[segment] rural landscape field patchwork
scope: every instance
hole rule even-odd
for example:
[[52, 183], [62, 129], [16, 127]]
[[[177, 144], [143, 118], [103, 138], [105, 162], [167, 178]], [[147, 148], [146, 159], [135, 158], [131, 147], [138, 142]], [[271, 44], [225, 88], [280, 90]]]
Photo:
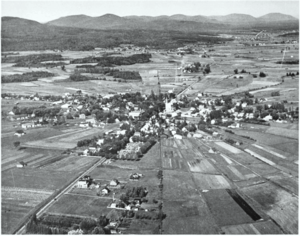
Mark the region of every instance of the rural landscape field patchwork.
[[2, 16], [1, 87], [1, 165], [2, 169], [1, 188], [2, 205], [1, 234], [298, 234], [299, 101], [299, 20], [293, 16], [276, 13], [271, 13], [261, 17], [239, 14], [212, 17], [179, 15], [155, 17], [137, 16], [120, 17], [112, 14], [95, 17], [83, 15], [67, 16], [45, 23], [14, 17]]

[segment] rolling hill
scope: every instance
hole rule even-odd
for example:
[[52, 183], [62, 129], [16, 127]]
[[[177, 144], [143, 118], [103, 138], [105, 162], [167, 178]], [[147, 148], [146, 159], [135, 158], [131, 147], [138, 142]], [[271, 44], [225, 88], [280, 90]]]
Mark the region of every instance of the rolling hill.
[[259, 21], [270, 22], [287, 21], [296, 21], [300, 20], [292, 16], [284, 14], [278, 13], [270, 13], [268, 14], [267, 14], [257, 18]]
[[211, 16], [208, 18], [213, 19], [214, 19], [220, 22], [223, 22], [233, 24], [252, 24], [256, 22], [257, 20], [258, 19], [250, 15], [244, 14], [228, 14], [230, 15], [220, 16]]
[[128, 16], [122, 17], [111, 14], [107, 14], [97, 17], [90, 17], [83, 15], [64, 17], [47, 23], [47, 25], [51, 25], [69, 27], [74, 27], [92, 29], [133, 29], [156, 30], [167, 30], [190, 31], [188, 30], [197, 31], [202, 31], [241, 27], [260, 27], [258, 26], [268, 27], [268, 23], [272, 28], [277, 25], [282, 27], [282, 23], [276, 24], [279, 22], [285, 22], [285, 26], [287, 22], [291, 22], [293, 27], [298, 24], [298, 19], [289, 15], [286, 15], [278, 13], [272, 13], [256, 18], [250, 15], [244, 14], [235, 14], [237, 13], [223, 16], [200, 16], [202, 15], [191, 16], [180, 14], [171, 15], [171, 16], [164, 15], [152, 17], [153, 16]]

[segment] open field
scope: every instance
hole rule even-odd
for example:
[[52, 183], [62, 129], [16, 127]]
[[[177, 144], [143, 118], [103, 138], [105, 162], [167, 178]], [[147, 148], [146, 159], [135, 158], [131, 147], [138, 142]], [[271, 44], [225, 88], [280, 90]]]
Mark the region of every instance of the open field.
[[261, 132], [247, 130], [235, 130], [235, 133], [241, 135], [245, 135], [250, 137], [265, 145], [269, 146], [294, 155], [294, 154], [298, 155], [298, 141], [294, 139], [286, 138], [287, 137], [278, 136]]
[[270, 128], [269, 128], [266, 132], [270, 134], [279, 135], [277, 136], [282, 136], [295, 139], [298, 139], [299, 135], [299, 131], [297, 130], [292, 130], [281, 128], [276, 127], [272, 127]]
[[223, 226], [235, 224], [239, 224], [252, 223], [254, 222], [253, 218], [254, 216], [248, 214], [242, 207], [244, 206], [238, 204], [226, 190], [210, 190], [210, 191], [203, 193], [212, 213], [216, 221], [219, 226]]
[[38, 141], [27, 142], [22, 146], [31, 147], [41, 147], [47, 149], [53, 149], [64, 150], [73, 148], [77, 146], [77, 142], [82, 139], [92, 137], [96, 135], [96, 136], [105, 132], [113, 127], [117, 127], [117, 124], [112, 125], [108, 126], [109, 128], [102, 129], [94, 128], [84, 129], [80, 129], [69, 132], [54, 136], [53, 136], [43, 139], [38, 140]]
[[168, 200], [164, 201], [164, 211], [167, 215], [167, 218], [163, 222], [163, 233], [172, 234], [217, 234], [220, 232], [220, 228], [216, 224], [215, 220], [213, 218], [207, 205], [204, 201], [201, 196], [198, 200], [181, 200], [183, 201], [175, 200]]
[[97, 217], [97, 218], [103, 214], [107, 214], [111, 209], [106, 207], [112, 202], [112, 199], [106, 199], [93, 196], [87, 196], [77, 195], [65, 194], [53, 205], [47, 210], [47, 213], [51, 214], [52, 213], [58, 214], [79, 215], [90, 217]]
[[70, 156], [63, 159], [59, 161], [45, 165], [46, 166], [42, 168], [45, 170], [49, 170], [50, 171], [52, 170], [66, 172], [71, 172], [78, 171], [78, 172], [82, 171], [98, 161], [99, 161], [99, 158], [97, 157], [88, 157], [71, 155]]
[[61, 188], [63, 186], [73, 177], [78, 173], [55, 171], [51, 171], [29, 168], [16, 168], [9, 171], [3, 171], [2, 174], [1, 185], [7, 187], [15, 187], [35, 189], [41, 190], [45, 189], [46, 190], [54, 191]]
[[36, 206], [51, 195], [51, 192], [44, 191], [30, 190], [23, 188], [8, 188], [2, 186], [1, 191], [2, 212], [1, 225], [1, 229], [3, 234], [11, 234], [17, 223], [31, 211]]
[[252, 224], [244, 224], [238, 225], [226, 226], [222, 227], [222, 231], [226, 233], [224, 234], [234, 235], [238, 235], [251, 234], [251, 235], [258, 234], [283, 234], [282, 230], [272, 221], [271, 220], [267, 220], [269, 221], [250, 223]]
[[298, 198], [296, 198], [284, 190], [274, 185], [269, 183], [251, 186], [247, 188], [243, 188], [242, 191], [251, 198], [258, 203], [259, 203], [263, 211], [270, 216], [287, 232], [294, 234], [298, 234]]

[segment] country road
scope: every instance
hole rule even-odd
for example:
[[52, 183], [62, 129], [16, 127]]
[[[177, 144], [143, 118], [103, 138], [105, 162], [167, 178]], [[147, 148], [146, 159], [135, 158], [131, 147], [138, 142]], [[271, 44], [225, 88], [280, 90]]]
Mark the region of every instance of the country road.
[[[74, 186], [79, 179], [86, 175], [93, 170], [99, 165], [100, 165], [107, 160], [104, 157], [101, 159], [87, 170], [83, 173], [67, 186], [56, 196], [48, 203], [41, 209], [36, 213], [37, 218], [38, 218], [50, 207], [57, 201]], [[27, 222], [15, 233], [16, 234], [23, 234], [25, 233], [25, 229]]]

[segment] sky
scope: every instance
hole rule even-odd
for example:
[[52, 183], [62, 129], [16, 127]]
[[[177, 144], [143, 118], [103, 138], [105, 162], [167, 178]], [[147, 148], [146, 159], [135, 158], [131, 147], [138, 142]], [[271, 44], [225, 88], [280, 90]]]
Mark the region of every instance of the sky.
[[41, 23], [45, 23], [63, 16], [84, 14], [90, 16], [100, 16], [108, 13], [120, 16], [139, 15], [155, 16], [162, 15], [184, 14], [185, 15], [202, 15], [206, 16], [217, 15], [225, 15], [235, 13], [248, 14], [257, 17], [270, 13], [281, 13], [291, 15], [299, 18], [299, 0], [286, 1], [278, 0], [267, 1], [263, 0], [230, 0], [232, 1], [224, 0], [162, 0], [141, 0], [137, 1], [121, 0], [96, 0], [92, 1], [86, 0], [85, 1], [55, 0], [51, 1], [47, 0], [1, 0], [1, 16], [13, 16], [37, 21]]

